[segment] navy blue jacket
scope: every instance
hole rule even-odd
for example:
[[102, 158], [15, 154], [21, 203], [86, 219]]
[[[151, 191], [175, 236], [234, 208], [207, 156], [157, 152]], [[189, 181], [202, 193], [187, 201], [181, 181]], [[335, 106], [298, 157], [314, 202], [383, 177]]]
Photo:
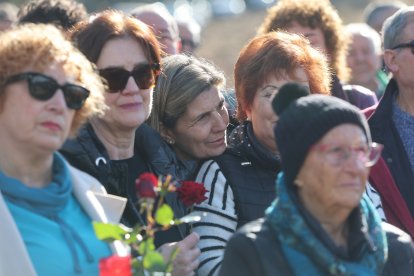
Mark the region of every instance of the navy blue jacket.
[[384, 145], [384, 149], [382, 153], [382, 157], [385, 161], [400, 192], [404, 199], [413, 219], [414, 217], [414, 175], [411, 167], [410, 162], [399, 134], [392, 119], [392, 106], [393, 100], [399, 92], [397, 84], [395, 80], [391, 79], [382, 98], [375, 111], [368, 121], [373, 141]]

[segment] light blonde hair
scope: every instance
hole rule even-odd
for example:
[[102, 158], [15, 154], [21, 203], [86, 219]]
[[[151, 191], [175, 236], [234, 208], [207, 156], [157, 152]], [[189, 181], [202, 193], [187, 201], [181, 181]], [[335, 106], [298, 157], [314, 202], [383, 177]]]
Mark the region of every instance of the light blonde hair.
[[4, 84], [9, 77], [27, 70], [42, 72], [49, 66], [55, 64], [61, 64], [66, 74], [72, 76], [76, 82], [89, 90], [90, 94], [82, 108], [76, 111], [71, 127], [70, 135], [74, 136], [82, 123], [89, 117], [102, 114], [106, 106], [104, 102], [104, 86], [93, 64], [86, 59], [86, 57], [67, 40], [62, 32], [52, 25], [36, 24], [26, 24], [17, 27], [9, 31], [0, 34], [0, 107], [6, 103], [4, 96]]

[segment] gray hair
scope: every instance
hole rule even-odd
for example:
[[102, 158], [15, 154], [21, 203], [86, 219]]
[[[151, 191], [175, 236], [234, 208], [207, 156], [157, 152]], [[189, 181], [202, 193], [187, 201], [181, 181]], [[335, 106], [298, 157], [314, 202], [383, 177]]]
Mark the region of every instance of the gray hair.
[[172, 34], [174, 35], [173, 39], [179, 39], [179, 31], [177, 22], [175, 19], [168, 10], [166, 6], [162, 3], [161, 2], [157, 2], [152, 4], [147, 4], [141, 5], [133, 9], [130, 13], [134, 18], [140, 19], [140, 15], [149, 14], [153, 14], [157, 15], [166, 21], [171, 29], [172, 29], [174, 33]]
[[212, 87], [220, 88], [225, 85], [225, 81], [224, 74], [220, 71], [211, 63], [204, 59], [189, 56], [182, 54], [177, 55], [172, 55], [167, 57], [162, 60], [162, 65], [161, 72], [158, 78], [156, 86], [154, 89], [154, 99], [152, 112], [148, 121], [151, 126], [160, 133], [160, 124], [170, 129], [174, 128], [178, 119], [185, 113], [189, 104], [199, 95]]
[[403, 8], [398, 11], [384, 22], [382, 30], [382, 35], [383, 45], [384, 49], [391, 49], [397, 45], [397, 44], [402, 43], [401, 39], [403, 35], [403, 31], [408, 24], [414, 21], [414, 6], [407, 6], [409, 7]]
[[381, 13], [389, 9], [393, 9], [396, 11], [407, 6], [404, 2], [393, 0], [395, 1], [382, 2], [384, 1], [378, 1], [372, 2], [368, 5], [366, 7], [363, 12], [363, 16], [365, 20], [366, 23], [371, 27], [373, 23]]
[[360, 36], [366, 38], [370, 40], [372, 44], [376, 54], [381, 54], [381, 38], [379, 34], [372, 28], [367, 24], [365, 23], [352, 23], [345, 26], [345, 31], [349, 33], [350, 35], [355, 36]]

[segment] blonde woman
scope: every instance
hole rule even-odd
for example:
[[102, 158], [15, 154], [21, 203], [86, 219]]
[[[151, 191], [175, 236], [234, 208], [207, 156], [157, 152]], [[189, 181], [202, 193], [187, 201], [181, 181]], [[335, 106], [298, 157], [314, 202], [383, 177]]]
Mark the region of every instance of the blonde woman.
[[120, 253], [121, 247], [111, 246], [97, 239], [92, 226], [92, 220], [115, 223], [119, 221], [125, 203], [124, 199], [107, 195], [104, 189], [96, 179], [70, 166], [57, 151], [69, 135], [74, 135], [82, 122], [89, 116], [102, 113], [105, 106], [103, 99], [103, 86], [91, 63], [54, 27], [45, 25], [28, 25], [0, 34], [0, 129], [0, 199], [0, 215], [2, 223], [0, 230], [0, 275], [97, 275], [99, 258], [108, 257], [115, 252]]

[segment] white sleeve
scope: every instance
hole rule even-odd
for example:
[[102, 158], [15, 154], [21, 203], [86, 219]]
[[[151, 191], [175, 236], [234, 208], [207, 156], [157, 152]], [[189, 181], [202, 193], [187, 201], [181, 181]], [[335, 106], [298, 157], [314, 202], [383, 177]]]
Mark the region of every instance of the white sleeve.
[[382, 221], [387, 221], [384, 213], [380, 196], [373, 186], [368, 182], [366, 186], [365, 194], [366, 194], [373, 204], [379, 215]]
[[193, 224], [193, 231], [200, 235], [200, 242], [197, 244], [201, 251], [200, 264], [198, 270], [198, 275], [218, 275], [226, 244], [232, 234], [236, 231], [237, 225], [237, 219], [233, 194], [230, 186], [216, 162], [210, 160], [203, 164], [197, 176], [196, 181], [204, 184], [207, 191], [206, 195], [207, 199], [202, 203], [194, 207], [194, 211], [205, 213], [199, 222]]

